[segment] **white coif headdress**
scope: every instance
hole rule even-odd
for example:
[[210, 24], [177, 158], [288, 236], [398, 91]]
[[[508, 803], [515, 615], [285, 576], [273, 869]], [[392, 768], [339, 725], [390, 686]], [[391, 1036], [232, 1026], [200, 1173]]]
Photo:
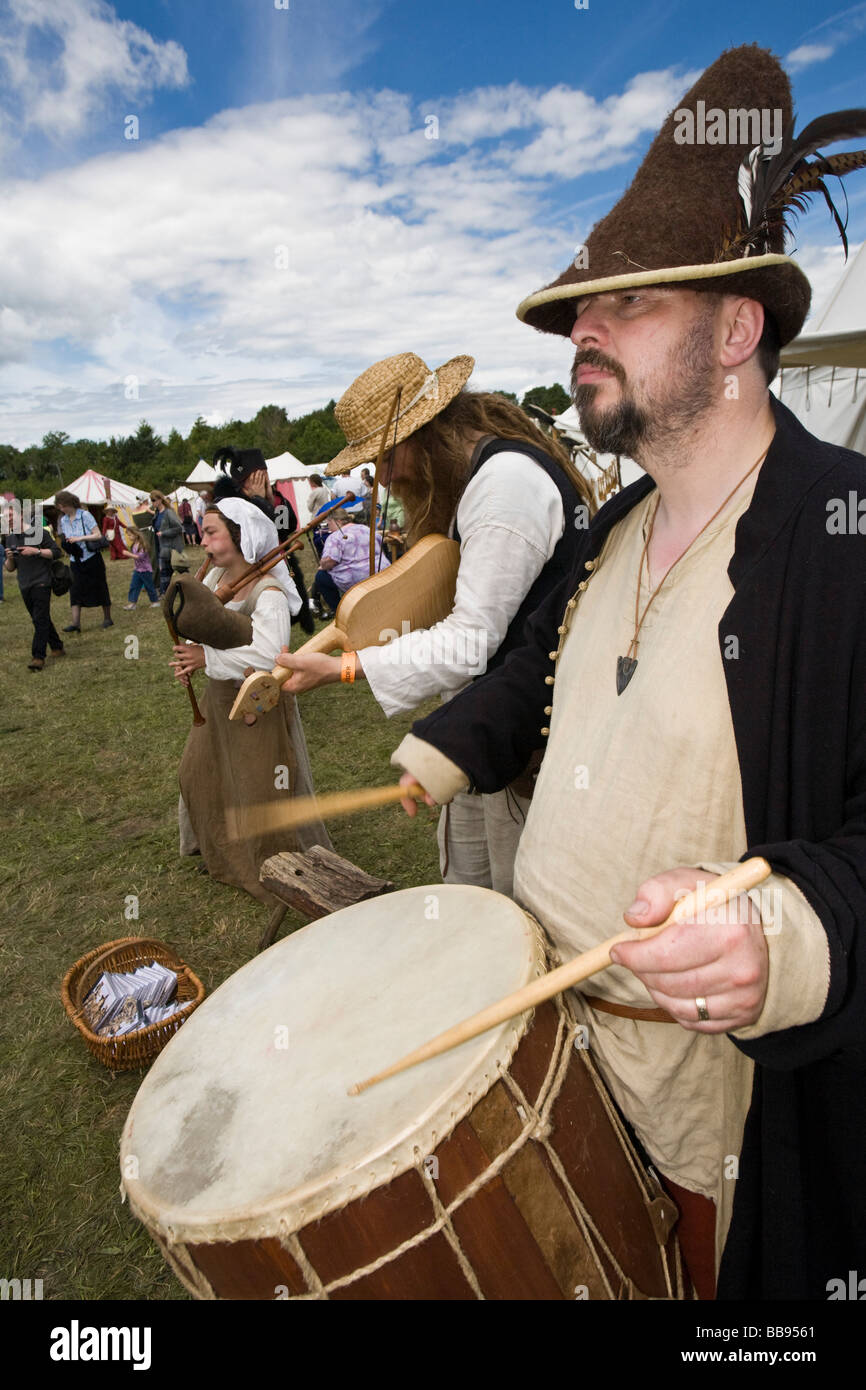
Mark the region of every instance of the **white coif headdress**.
[[[279, 545], [277, 529], [273, 522], [253, 503], [239, 498], [226, 498], [214, 504], [220, 512], [239, 527], [241, 532], [241, 554], [250, 565], [254, 563]], [[264, 576], [284, 591], [289, 601], [292, 617], [301, 611], [302, 604], [301, 599], [286, 563], [282, 561]]]

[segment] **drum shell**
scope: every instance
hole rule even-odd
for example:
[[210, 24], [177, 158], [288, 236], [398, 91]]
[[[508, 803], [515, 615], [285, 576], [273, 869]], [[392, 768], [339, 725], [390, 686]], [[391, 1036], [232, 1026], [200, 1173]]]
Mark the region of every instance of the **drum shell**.
[[[684, 1296], [678, 1248], [672, 1230], [677, 1210], [639, 1161], [586, 1051], [573, 1047], [574, 1024], [561, 999], [542, 1005], [503, 1075], [430, 1154], [416, 1153], [417, 1164], [371, 1192], [284, 1237], [172, 1244], [140, 1213], [177, 1276], [196, 1297], [226, 1299], [313, 1298], [407, 1300], [517, 1299], [524, 1300], [667, 1298]], [[539, 1115], [554, 1066], [560, 1069], [561, 1082], [547, 1116]]]

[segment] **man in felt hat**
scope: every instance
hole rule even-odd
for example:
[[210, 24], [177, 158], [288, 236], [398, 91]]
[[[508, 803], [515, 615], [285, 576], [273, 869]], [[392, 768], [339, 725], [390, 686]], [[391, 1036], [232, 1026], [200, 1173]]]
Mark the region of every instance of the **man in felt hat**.
[[[576, 543], [576, 512], [588, 519], [589, 491], [560, 442], [546, 439], [519, 408], [500, 395], [466, 390], [474, 359], [459, 355], [432, 371], [418, 355], [407, 351], [380, 362], [364, 371], [337, 402], [336, 417], [349, 442], [325, 471], [332, 477], [379, 457], [382, 444], [391, 446], [382, 463], [381, 487], [395, 492], [405, 506], [410, 543], [430, 533], [449, 533], [461, 543], [456, 593], [452, 613], [432, 628], [404, 632], [387, 644], [336, 657], [318, 653], [284, 654], [279, 660], [294, 673], [283, 688], [297, 694], [332, 681], [366, 679], [386, 716], [412, 709], [434, 694], [450, 695], [478, 675], [501, 664], [520, 636], [525, 618], [570, 569]], [[439, 824], [440, 863], [444, 880], [511, 892], [514, 859], [532, 789], [531, 775], [522, 767], [491, 795], [462, 794], [444, 811]]]
[[807, 162], [819, 146], [866, 132], [866, 111], [824, 118], [793, 141], [789, 83], [773, 54], [751, 46], [727, 52], [705, 72], [678, 110], [780, 110], [785, 139], [769, 148], [682, 142], [683, 118], [670, 114], [624, 197], [590, 234], [584, 256], [518, 308], [522, 320], [574, 342], [574, 398], [592, 447], [633, 456], [648, 474], [607, 504], [582, 534], [574, 570], [533, 616], [511, 661], [414, 726], [393, 759], [442, 803], [469, 785], [487, 793], [503, 785], [535, 749], [547, 749], [515, 865], [515, 897], [538, 916], [566, 960], [629, 926], [663, 923], [678, 896], [751, 855], [764, 855], [774, 872], [760, 890], [734, 900], [724, 911], [615, 948], [615, 966], [587, 982], [576, 999], [594, 1057], [618, 1103], [681, 1209], [681, 1246], [700, 1296], [719, 1297], [827, 1297], [850, 1268], [866, 1271], [866, 969], [860, 923], [866, 921], [866, 538], [827, 529], [834, 500], [866, 487], [863, 457], [815, 440], [768, 391], [782, 346], [799, 332], [809, 307], [809, 282], [784, 251], [785, 213], [827, 175], [866, 164], [864, 152]]

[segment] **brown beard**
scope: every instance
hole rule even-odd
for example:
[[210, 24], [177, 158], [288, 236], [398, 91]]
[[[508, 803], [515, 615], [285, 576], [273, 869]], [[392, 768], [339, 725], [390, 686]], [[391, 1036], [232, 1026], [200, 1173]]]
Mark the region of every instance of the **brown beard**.
[[[709, 407], [712, 399], [713, 360], [712, 355], [714, 304], [707, 305], [669, 356], [667, 378], [671, 386], [646, 404], [640, 404], [633, 395], [621, 366], [592, 349], [578, 350], [572, 372], [572, 394], [584, 434], [591, 447], [601, 453], [611, 453], [639, 460], [642, 446], [652, 446], [663, 437], [688, 432]], [[598, 388], [594, 384], [577, 385], [577, 368], [585, 362], [613, 372], [623, 389], [618, 404], [605, 411], [595, 411], [594, 406]]]

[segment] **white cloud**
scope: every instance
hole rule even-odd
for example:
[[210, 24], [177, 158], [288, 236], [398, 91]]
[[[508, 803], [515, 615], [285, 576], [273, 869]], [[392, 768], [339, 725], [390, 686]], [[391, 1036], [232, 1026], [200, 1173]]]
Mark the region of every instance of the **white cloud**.
[[784, 66], [788, 72], [797, 72], [814, 63], [826, 60], [834, 51], [834, 46], [827, 44], [804, 44], [791, 51], [784, 60]]
[[[424, 139], [425, 104], [416, 109], [401, 92], [296, 98], [224, 112], [200, 126], [7, 186], [0, 229], [1, 439], [21, 446], [58, 427], [79, 438], [128, 433], [143, 415], [164, 435], [172, 425], [186, 432], [197, 414], [247, 417], [271, 400], [298, 414], [340, 394], [359, 372], [380, 357], [412, 348], [434, 365], [459, 352], [477, 357], [476, 385], [521, 391], [541, 381], [567, 381], [572, 352], [569, 342], [532, 332], [513, 317], [518, 300], [559, 272], [604, 206], [588, 203], [556, 221], [551, 202], [571, 173], [626, 163], [640, 134], [654, 130], [690, 80], [667, 73], [643, 74], [603, 103], [564, 87], [539, 92], [518, 86], [468, 93], [443, 113], [441, 141]], [[138, 380], [138, 398], [124, 392], [129, 377]]]
[[[804, 43], [791, 51], [784, 60], [784, 66], [791, 72], [799, 71], [815, 62], [825, 61], [841, 46], [848, 44], [866, 29], [866, 3], [858, 3], [827, 17], [807, 31], [805, 37], [813, 41]], [[820, 41], [814, 41], [820, 35]]]
[[114, 8], [103, 0], [67, 0], [49, 5], [43, 0], [7, 0], [10, 22], [0, 38], [0, 73], [2, 77], [4, 120], [7, 137], [34, 129], [60, 141], [80, 134], [103, 105], [109, 90], [121, 92], [132, 101], [145, 100], [156, 87], [182, 88], [188, 81], [186, 53], [175, 41], [159, 42], [134, 22], [119, 19]]

